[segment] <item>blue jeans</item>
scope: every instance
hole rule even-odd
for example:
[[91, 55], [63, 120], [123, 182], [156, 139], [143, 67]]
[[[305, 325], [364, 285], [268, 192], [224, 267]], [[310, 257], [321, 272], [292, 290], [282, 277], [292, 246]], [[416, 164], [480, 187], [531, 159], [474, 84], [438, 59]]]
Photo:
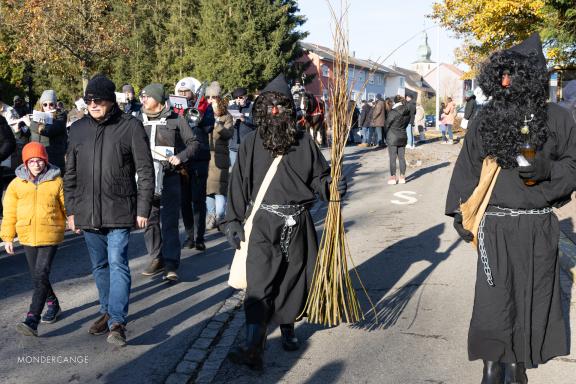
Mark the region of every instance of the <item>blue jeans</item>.
[[451, 140], [453, 140], [453, 136], [452, 125], [450, 124], [446, 124], [442, 125], [442, 124], [440, 125], [442, 133], [442, 137], [443, 141], [447, 141], [446, 134], [446, 130], [448, 133], [448, 138]]
[[179, 174], [174, 173], [164, 175], [162, 194], [160, 199], [154, 198], [147, 226], [144, 233], [145, 244], [148, 252], [152, 259], [159, 259], [163, 261], [166, 271], [176, 271], [179, 267], [181, 252], [179, 233], [179, 223], [181, 204], [181, 178]]
[[374, 138], [375, 132], [374, 127], [363, 127], [363, 138], [362, 142], [366, 144], [371, 144], [374, 142]]
[[406, 126], [406, 132], [408, 140], [407, 142], [407, 146], [409, 147], [413, 147], [414, 145], [414, 140], [413, 129], [411, 124], [408, 124], [407, 128]]
[[217, 194], [216, 195], [208, 195], [206, 199], [207, 212], [217, 218], [218, 221], [224, 218], [226, 206], [226, 196]]
[[100, 312], [109, 314], [110, 318], [108, 322], [109, 328], [115, 323], [125, 324], [128, 311], [131, 278], [128, 260], [128, 247], [130, 232], [130, 228], [104, 228], [99, 231], [84, 231], [84, 237], [89, 253], [92, 265], [92, 271], [99, 294]]
[[237, 151], [231, 150], [229, 150], [230, 167], [230, 171], [231, 171], [236, 161], [237, 157]]

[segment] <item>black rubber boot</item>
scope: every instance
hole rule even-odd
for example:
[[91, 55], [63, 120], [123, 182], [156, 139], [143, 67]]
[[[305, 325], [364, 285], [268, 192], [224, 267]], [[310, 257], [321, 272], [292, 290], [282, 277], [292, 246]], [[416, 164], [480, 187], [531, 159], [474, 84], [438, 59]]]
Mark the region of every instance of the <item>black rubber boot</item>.
[[504, 363], [505, 375], [505, 384], [528, 384], [528, 379], [526, 373], [526, 369], [524, 363]]
[[499, 362], [489, 361], [484, 360], [483, 378], [481, 384], [504, 384], [504, 373], [503, 364]]
[[293, 322], [289, 324], [284, 324], [280, 325], [280, 327], [282, 338], [282, 345], [284, 350], [289, 351], [296, 351], [300, 348], [300, 344], [295, 334], [294, 326]]
[[233, 363], [247, 365], [251, 370], [262, 371], [263, 369], [263, 361], [262, 357], [266, 338], [267, 329], [265, 325], [257, 324], [246, 324], [246, 346], [234, 348], [228, 355], [228, 357]]

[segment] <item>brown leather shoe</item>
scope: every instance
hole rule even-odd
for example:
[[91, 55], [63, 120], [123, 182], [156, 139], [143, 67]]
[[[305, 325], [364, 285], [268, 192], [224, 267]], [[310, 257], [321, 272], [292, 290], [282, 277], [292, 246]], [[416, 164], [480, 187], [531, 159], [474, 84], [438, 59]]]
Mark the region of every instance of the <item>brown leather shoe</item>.
[[89, 333], [95, 335], [101, 335], [107, 333], [109, 329], [108, 330], [108, 325], [107, 323], [110, 318], [108, 314], [106, 313], [103, 315], [95, 321], [89, 329]]

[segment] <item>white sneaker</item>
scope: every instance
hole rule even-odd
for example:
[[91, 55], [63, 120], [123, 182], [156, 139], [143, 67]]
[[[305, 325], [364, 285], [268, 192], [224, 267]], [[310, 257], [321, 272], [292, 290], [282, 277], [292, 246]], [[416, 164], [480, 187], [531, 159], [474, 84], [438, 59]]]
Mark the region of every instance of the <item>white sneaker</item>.
[[405, 176], [401, 175], [399, 178], [398, 183], [399, 184], [406, 184]]
[[397, 180], [395, 176], [392, 176], [388, 179], [387, 184], [390, 185], [395, 185], [397, 184]]

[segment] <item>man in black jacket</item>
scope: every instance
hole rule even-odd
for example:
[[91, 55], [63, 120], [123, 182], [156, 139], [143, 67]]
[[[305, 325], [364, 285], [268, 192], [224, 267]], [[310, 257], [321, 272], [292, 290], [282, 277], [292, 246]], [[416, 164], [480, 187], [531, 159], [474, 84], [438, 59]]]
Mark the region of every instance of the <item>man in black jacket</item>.
[[164, 279], [171, 281], [178, 281], [177, 270], [179, 266], [181, 253], [179, 234], [179, 220], [181, 204], [181, 177], [178, 171], [185, 177], [189, 177], [183, 170], [184, 164], [194, 157], [201, 144], [184, 117], [180, 116], [165, 105], [167, 94], [162, 84], [153, 83], [143, 88], [141, 97], [143, 102], [141, 118], [150, 141], [150, 148], [154, 162], [156, 184], [152, 208], [144, 236], [147, 250], [152, 259], [143, 275], [151, 276], [165, 270]]
[[126, 345], [125, 326], [128, 309], [131, 280], [128, 262], [128, 246], [130, 230], [135, 224], [138, 228], [146, 228], [154, 190], [154, 170], [146, 133], [141, 123], [135, 118], [122, 112], [115, 102], [115, 87], [112, 81], [102, 75], [97, 75], [88, 82], [84, 98], [90, 113], [70, 126], [64, 181], [65, 199], [69, 228], [79, 233], [82, 229], [92, 264], [92, 270], [99, 293], [101, 317], [91, 326], [88, 332], [95, 335], [104, 334], [109, 330], [107, 342], [121, 346]]
[[[9, 125], [4, 117], [0, 116], [0, 162], [2, 162], [12, 155], [16, 147], [16, 142], [15, 137]], [[3, 175], [2, 168], [0, 165], [0, 219], [3, 215], [2, 196], [4, 187], [3, 180]]]

